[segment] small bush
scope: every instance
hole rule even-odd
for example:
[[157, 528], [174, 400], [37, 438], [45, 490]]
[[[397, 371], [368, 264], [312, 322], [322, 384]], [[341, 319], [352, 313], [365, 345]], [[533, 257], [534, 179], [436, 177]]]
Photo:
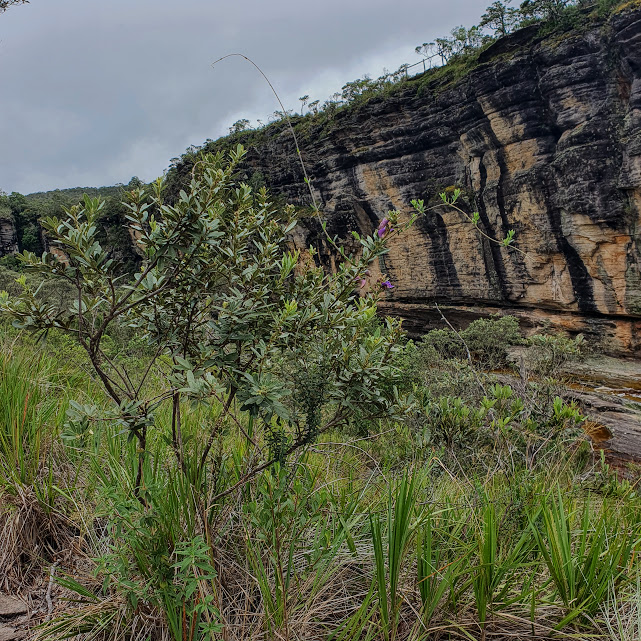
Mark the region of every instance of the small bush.
[[528, 339], [528, 347], [525, 357], [525, 362], [528, 370], [540, 377], [554, 377], [559, 375], [565, 367], [571, 363], [581, 361], [585, 356], [586, 351], [583, 335], [580, 334], [573, 339], [560, 335], [537, 334], [532, 336]]
[[476, 319], [460, 334], [467, 344], [474, 361], [484, 368], [491, 369], [497, 369], [508, 365], [509, 348], [522, 343], [518, 320], [512, 316], [494, 317], [483, 319]]
[[468, 356], [468, 349], [473, 362], [481, 369], [497, 369], [505, 367], [509, 364], [509, 348], [522, 343], [518, 321], [514, 316], [493, 317], [476, 320], [458, 334], [450, 329], [438, 329], [430, 332], [423, 338], [423, 344], [434, 349], [440, 358], [465, 360]]
[[462, 360], [466, 358], [466, 354], [465, 347], [457, 334], [453, 331], [449, 329], [436, 329], [429, 332], [423, 339], [423, 345], [428, 348], [432, 348], [440, 358], [447, 359], [457, 359]]
[[477, 439], [477, 432], [482, 427], [484, 417], [481, 410], [466, 405], [462, 399], [454, 397], [442, 397], [426, 406], [426, 413], [429, 418], [429, 428], [433, 442], [437, 445], [444, 445], [449, 448], [459, 445], [469, 444]]

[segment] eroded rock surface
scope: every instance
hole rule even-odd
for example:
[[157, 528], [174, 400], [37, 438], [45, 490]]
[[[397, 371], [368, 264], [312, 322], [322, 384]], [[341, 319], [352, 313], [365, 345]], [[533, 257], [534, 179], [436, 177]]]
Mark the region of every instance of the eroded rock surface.
[[16, 231], [14, 223], [10, 218], [4, 218], [0, 217], [0, 257], [18, 252], [18, 243]]
[[[357, 109], [341, 111], [329, 126], [310, 127], [300, 144], [330, 232], [348, 240], [350, 230], [371, 234], [389, 208], [410, 213], [410, 200], [416, 197], [435, 204], [439, 192], [459, 186], [463, 190], [459, 203], [467, 212], [479, 211], [481, 229], [493, 238], [502, 239], [511, 228], [516, 232], [515, 251], [485, 240], [461, 214], [442, 206], [421, 217], [410, 231], [395, 241], [380, 268], [396, 285], [383, 310], [407, 318], [406, 328], [417, 333], [429, 327], [436, 316], [432, 301], [449, 304], [461, 316], [500, 311], [513, 312], [535, 326], [546, 320], [563, 329], [601, 338], [607, 350], [631, 353], [641, 352], [641, 10], [618, 14], [581, 32], [541, 39], [532, 32], [515, 34], [515, 47], [502, 40], [483, 56], [484, 62], [459, 81], [423, 83], [419, 78], [391, 96], [374, 98]], [[289, 132], [285, 129], [249, 150], [248, 165], [263, 175], [268, 185], [291, 202], [310, 202]], [[300, 245], [314, 244], [327, 256], [318, 224], [311, 218], [297, 238]]]
[[0, 641], [16, 641], [25, 637], [26, 633], [13, 627], [4, 625], [0, 625]]
[[28, 610], [27, 605], [22, 601], [13, 597], [0, 594], [0, 641], [13, 641], [23, 638], [25, 634], [20, 625], [15, 624], [19, 615], [27, 614]]

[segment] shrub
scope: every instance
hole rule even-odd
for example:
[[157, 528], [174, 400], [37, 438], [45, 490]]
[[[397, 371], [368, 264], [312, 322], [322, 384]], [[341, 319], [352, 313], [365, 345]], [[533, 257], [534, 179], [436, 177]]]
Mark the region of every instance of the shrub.
[[[202, 156], [194, 166], [188, 193], [182, 190], [174, 206], [164, 203], [162, 180], [157, 181], [149, 198], [141, 188], [130, 191], [128, 219], [144, 260], [141, 270], [128, 283], [99, 241], [97, 226], [103, 204], [86, 196], [83, 205], [71, 207], [64, 218], [46, 218], [41, 222], [59, 254], [24, 252], [19, 258], [32, 270], [67, 281], [75, 290], [71, 303], [63, 308], [43, 302], [25, 277], [21, 278], [22, 295], [13, 299], [4, 291], [0, 297], [0, 308], [18, 327], [39, 332], [57, 330], [79, 341], [112, 405], [74, 404], [68, 414], [66, 434], [94, 433], [94, 442], [100, 442], [100, 430], [107, 431], [109, 447], [116, 441], [110, 430], [129, 436], [129, 454], [121, 465], [116, 451], [111, 459], [119, 473], [98, 472], [111, 498], [110, 520], [118, 532], [119, 550], [105, 561], [105, 573], [121, 586], [132, 586], [133, 596], [163, 611], [175, 638], [203, 638], [216, 628], [216, 612], [207, 580], [215, 578], [203, 544], [212, 553], [217, 534], [206, 529], [204, 540], [192, 524], [211, 523], [227, 497], [267, 469], [315, 441], [319, 434], [342, 427], [356, 414], [364, 421], [400, 415], [402, 403], [394, 381], [399, 372], [393, 361], [402, 349], [400, 321], [373, 322], [385, 282], [372, 294], [360, 296], [358, 284], [368, 276], [367, 265], [385, 253], [387, 238], [403, 230], [396, 211], [388, 214], [386, 225], [361, 241], [358, 259], [336, 247], [342, 261], [331, 275], [290, 249], [289, 236], [296, 223], [293, 207], [275, 208], [264, 189], [255, 195], [250, 186], [232, 179], [245, 153], [240, 146], [225, 159], [222, 154]], [[107, 333], [124, 325], [146, 346], [147, 362], [131, 364], [112, 355]], [[185, 404], [205, 405], [211, 417], [190, 434], [186, 431]], [[216, 456], [233, 425], [236, 442], [229, 464]], [[169, 464], [154, 444], [165, 440], [171, 447], [175, 459]], [[171, 410], [168, 425], [158, 420], [167, 404]], [[157, 369], [163, 374], [150, 386], [150, 374]]]
[[432, 348], [440, 358], [447, 359], [458, 359], [462, 360], [466, 358], [466, 354], [465, 347], [457, 334], [453, 330], [447, 329], [436, 329], [427, 333], [423, 338], [422, 345], [428, 348]]
[[[448, 459], [454, 456], [456, 464], [468, 469], [483, 467], [494, 469], [504, 467], [513, 473], [518, 469], [544, 467], [549, 456], [555, 454], [564, 443], [577, 441], [581, 436], [580, 426], [584, 419], [574, 403], [567, 404], [560, 396], [552, 397], [535, 385], [527, 387], [517, 394], [511, 386], [496, 383], [482, 387], [486, 394], [481, 397], [470, 394], [465, 398], [451, 395], [435, 395], [435, 391], [442, 393], [443, 389], [439, 384], [432, 389], [417, 384], [414, 389], [416, 404], [413, 412], [409, 413], [405, 423], [413, 435], [416, 450], [420, 452], [435, 448], [444, 448], [444, 456]], [[467, 385], [479, 390], [478, 381], [468, 381]]]
[[483, 413], [478, 409], [465, 405], [461, 398], [441, 397], [426, 407], [426, 414], [429, 418], [429, 425], [434, 443], [440, 445], [444, 445], [450, 448], [455, 446], [468, 445], [477, 439], [477, 433], [483, 422]]
[[525, 362], [528, 370], [541, 377], [553, 377], [559, 375], [565, 366], [581, 360], [585, 355], [585, 346], [583, 335], [580, 334], [573, 339], [560, 335], [537, 334], [528, 338], [528, 347], [525, 357]]
[[508, 365], [509, 348], [522, 342], [517, 319], [511, 316], [493, 317], [482, 319], [478, 319], [469, 324], [467, 328], [457, 333], [450, 329], [438, 329], [428, 332], [423, 339], [422, 343], [426, 349], [432, 348], [440, 358], [464, 360], [468, 358], [468, 351], [474, 363], [481, 369], [497, 369]]
[[42, 249], [40, 237], [37, 225], [36, 223], [30, 222], [22, 229], [21, 243], [21, 247], [29, 251], [38, 252]]
[[509, 348], [522, 342], [518, 321], [515, 317], [509, 315], [500, 317], [495, 316], [484, 319], [478, 319], [472, 322], [461, 334], [471, 353], [473, 360], [485, 369], [498, 369], [508, 365]]

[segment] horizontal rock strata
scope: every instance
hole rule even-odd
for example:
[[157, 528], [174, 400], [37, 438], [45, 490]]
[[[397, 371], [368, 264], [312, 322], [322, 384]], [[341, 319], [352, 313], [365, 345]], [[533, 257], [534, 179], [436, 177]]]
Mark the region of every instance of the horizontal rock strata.
[[[479, 211], [479, 229], [492, 238], [502, 239], [511, 228], [515, 231], [514, 248], [504, 248], [481, 235], [460, 212], [439, 205], [420, 218], [409, 232], [394, 241], [380, 268], [396, 285], [382, 309], [407, 319], [407, 328], [416, 334], [434, 325], [434, 301], [450, 306], [459, 320], [490, 312], [514, 313], [531, 326], [551, 323], [553, 327], [598, 338], [608, 351], [634, 353], [641, 349], [641, 10], [613, 15], [608, 21], [580, 31], [539, 39], [533, 30], [504, 39], [483, 54], [480, 64], [459, 81], [415, 79], [391, 95], [376, 97], [354, 109], [341, 110], [329, 124], [309, 126], [299, 142], [329, 231], [349, 241], [351, 230], [371, 234], [387, 211], [394, 208], [409, 216], [411, 199], [418, 198], [435, 205], [441, 191], [463, 190], [457, 204], [468, 213]], [[260, 173], [268, 186], [291, 202], [310, 202], [289, 132], [284, 129], [250, 147], [248, 173]], [[314, 245], [329, 259], [317, 221], [310, 217], [296, 237], [300, 246]]]

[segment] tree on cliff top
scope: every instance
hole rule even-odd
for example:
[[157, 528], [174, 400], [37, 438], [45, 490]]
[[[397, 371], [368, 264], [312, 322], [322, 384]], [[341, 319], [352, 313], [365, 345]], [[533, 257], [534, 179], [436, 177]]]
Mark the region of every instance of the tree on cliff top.
[[2, 13], [12, 6], [20, 4], [25, 4], [29, 3], [29, 0], [0, 0], [0, 13]]
[[507, 6], [511, 0], [504, 2], [496, 0], [491, 5], [487, 7], [486, 12], [482, 15], [479, 27], [487, 27], [491, 29], [496, 37], [501, 37], [506, 35], [512, 31], [518, 23], [519, 17], [519, 10]]

